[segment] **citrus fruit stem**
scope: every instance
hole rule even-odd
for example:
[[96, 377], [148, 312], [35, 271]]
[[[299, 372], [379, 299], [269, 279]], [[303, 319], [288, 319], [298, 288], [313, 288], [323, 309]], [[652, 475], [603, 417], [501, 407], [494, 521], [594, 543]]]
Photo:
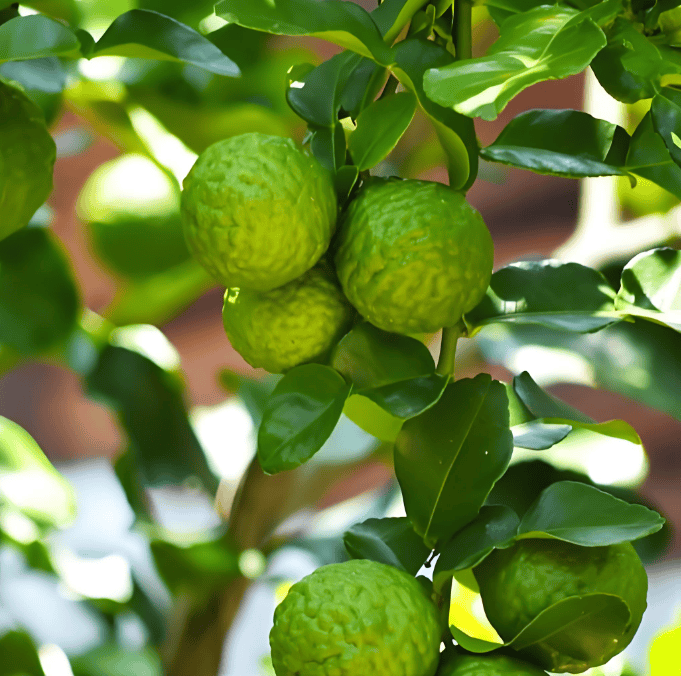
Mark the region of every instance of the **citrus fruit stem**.
[[455, 359], [457, 342], [463, 333], [464, 326], [460, 323], [453, 327], [446, 327], [442, 329], [441, 347], [436, 372], [442, 375], [454, 376], [455, 368]]

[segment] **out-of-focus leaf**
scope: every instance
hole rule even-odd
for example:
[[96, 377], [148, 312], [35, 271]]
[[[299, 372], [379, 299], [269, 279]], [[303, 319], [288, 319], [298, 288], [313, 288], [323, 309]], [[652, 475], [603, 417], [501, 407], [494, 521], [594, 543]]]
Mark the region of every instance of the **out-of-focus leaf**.
[[651, 115], [654, 129], [663, 139], [671, 157], [677, 165], [681, 165], [681, 92], [671, 88], [664, 88], [654, 96], [651, 105]]
[[40, 524], [60, 527], [68, 524], [75, 516], [75, 496], [69, 484], [54, 468], [35, 441], [22, 427], [6, 418], [0, 416], [0, 499]]
[[157, 652], [151, 648], [134, 651], [127, 650], [113, 643], [106, 643], [88, 652], [71, 658], [71, 664], [74, 676], [119, 676], [123, 673], [138, 676], [162, 676], [162, 665]]
[[486, 374], [481, 374], [472, 379], [462, 379], [449, 385], [437, 404], [419, 416], [405, 422], [395, 444], [395, 470], [402, 492], [406, 511], [417, 533], [422, 536], [426, 545], [434, 546], [447, 540], [461, 528], [474, 519], [496, 481], [502, 476], [508, 465], [512, 451], [512, 436], [508, 426], [508, 399], [503, 385]]
[[61, 93], [66, 83], [66, 73], [62, 63], [56, 56], [30, 60], [6, 62], [0, 66], [0, 76], [18, 82], [27, 90], [36, 90], [52, 94]]
[[0, 637], [0, 672], [0, 676], [46, 676], [39, 659], [37, 649], [31, 637], [22, 631], [9, 631]]
[[511, 427], [515, 447], [533, 450], [545, 450], [550, 448], [565, 438], [572, 430], [572, 426], [565, 424], [550, 424], [538, 419]]
[[513, 389], [526, 407], [537, 418], [563, 418], [587, 424], [594, 423], [593, 419], [545, 392], [532, 378], [529, 373], [525, 371], [513, 379]]
[[0, 343], [8, 346], [23, 354], [39, 354], [64, 342], [75, 328], [78, 316], [79, 304], [78, 293], [65, 256], [52, 234], [44, 229], [31, 228], [18, 231], [0, 243]]
[[75, 57], [80, 55], [80, 42], [72, 30], [58, 21], [42, 15], [20, 16], [10, 20], [0, 26], [0, 63], [7, 61], [15, 61], [56, 56], [66, 56]]

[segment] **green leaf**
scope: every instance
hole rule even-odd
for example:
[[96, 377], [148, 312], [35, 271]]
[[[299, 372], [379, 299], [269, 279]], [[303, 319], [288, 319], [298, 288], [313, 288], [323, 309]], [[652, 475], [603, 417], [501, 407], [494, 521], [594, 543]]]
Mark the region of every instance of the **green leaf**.
[[344, 131], [341, 125], [339, 124], [332, 127], [318, 129], [312, 133], [310, 144], [310, 148], [318, 161], [331, 172], [336, 172], [345, 164], [346, 154], [346, 144]]
[[537, 418], [562, 418], [577, 422], [589, 424], [594, 423], [593, 419], [548, 394], [538, 385], [534, 381], [528, 372], [524, 371], [513, 379], [513, 388], [516, 394], [529, 411]]
[[681, 251], [665, 247], [642, 253], [633, 258], [623, 269], [620, 289], [615, 300], [616, 307], [624, 312], [663, 324], [681, 333]]
[[479, 305], [465, 316], [465, 322], [473, 334], [483, 326], [493, 323], [504, 322], [537, 324], [577, 332], [589, 332], [596, 331], [618, 320], [613, 301], [615, 293], [601, 273], [576, 263], [563, 263], [551, 260], [514, 263], [494, 273], [487, 293]]
[[380, 64], [389, 65], [391, 61], [390, 49], [385, 43], [376, 25], [367, 11], [355, 4], [336, 0], [277, 0], [276, 4], [268, 0], [250, 0], [247, 4], [240, 0], [221, 0], [215, 7], [216, 14], [229, 22], [249, 28], [274, 34], [296, 36], [307, 35], [321, 38], [371, 58]]
[[502, 644], [485, 640], [470, 636], [460, 629], [453, 625], [450, 625], [450, 631], [453, 637], [461, 648], [473, 653], [486, 653], [504, 647], [505, 644]]
[[154, 11], [141, 9], [133, 9], [116, 18], [95, 45], [88, 58], [98, 56], [109, 55], [178, 61], [196, 66], [215, 74], [235, 77], [240, 74], [239, 67], [209, 40], [193, 29], [169, 17]]
[[356, 184], [359, 177], [359, 171], [357, 167], [353, 165], [344, 165], [337, 170], [335, 175], [334, 182], [338, 199], [338, 204], [342, 207], [348, 200]]
[[450, 538], [455, 532], [474, 519], [494, 484], [506, 470], [512, 453], [512, 436], [508, 426], [508, 399], [503, 385], [486, 374], [480, 374], [472, 379], [462, 379], [449, 385], [437, 404], [419, 416], [405, 422], [395, 444], [395, 472], [403, 495], [406, 512], [425, 544], [432, 547]]
[[472, 120], [432, 101], [424, 90], [424, 74], [428, 69], [441, 67], [452, 62], [452, 56], [442, 47], [428, 40], [412, 38], [399, 42], [394, 49], [394, 63], [392, 71], [404, 87], [416, 95], [420, 106], [432, 124], [447, 158], [447, 166], [450, 186], [456, 190], [466, 190], [472, 183], [477, 173], [478, 159], [478, 144]]
[[0, 662], [0, 676], [46, 676], [38, 656], [37, 649], [31, 637], [22, 631], [9, 631], [0, 637], [0, 654], [3, 658]]
[[398, 36], [400, 32], [410, 21], [416, 12], [428, 2], [428, 0], [384, 0], [371, 14], [371, 16], [383, 36], [386, 43], [391, 43]]
[[452, 108], [461, 114], [493, 121], [513, 97], [529, 86], [548, 79], [561, 79], [578, 73], [585, 69], [594, 57], [607, 43], [604, 33], [588, 15], [566, 7], [556, 6], [542, 6], [525, 13], [512, 16], [502, 24], [500, 37], [484, 57], [459, 61], [449, 65], [429, 70], [424, 77], [424, 88], [427, 96], [440, 105]]
[[258, 435], [258, 459], [264, 472], [271, 474], [297, 467], [313, 456], [328, 438], [338, 422], [351, 387], [334, 369], [318, 364], [308, 364], [293, 368], [278, 382], [266, 406]]
[[346, 548], [351, 557], [369, 559], [390, 565], [404, 570], [415, 576], [428, 557], [430, 551], [415, 532], [409, 519], [405, 517], [394, 518], [370, 519], [352, 526], [344, 535], [343, 540]]
[[44, 525], [62, 527], [69, 524], [75, 516], [75, 496], [69, 484], [56, 470], [30, 435], [21, 426], [0, 415], [0, 502], [6, 502], [30, 518]]
[[510, 546], [513, 542], [519, 522], [517, 514], [508, 507], [500, 505], [482, 506], [477, 517], [457, 533], [443, 547], [434, 569], [433, 582], [436, 590], [441, 591], [451, 579], [454, 572], [471, 568], [476, 566], [484, 560], [494, 549]]
[[631, 172], [649, 180], [681, 199], [681, 168], [673, 160], [662, 137], [655, 132], [650, 111], [644, 117], [633, 134], [626, 162], [626, 169]]
[[666, 521], [658, 514], [642, 505], [628, 503], [585, 483], [570, 481], [561, 481], [548, 486], [524, 515], [518, 528], [519, 537], [529, 538], [548, 537], [587, 547], [607, 546], [639, 539], [660, 530]]
[[6, 79], [19, 82], [25, 90], [43, 92], [47, 94], [57, 94], [62, 92], [66, 84], [66, 73], [62, 61], [56, 57], [43, 58], [20, 61], [6, 62], [0, 66], [0, 76]]
[[343, 411], [348, 418], [366, 432], [383, 441], [393, 443], [397, 437], [403, 424], [404, 420], [394, 416], [370, 399], [362, 395], [352, 394], [345, 403]]
[[399, 140], [407, 129], [415, 113], [417, 101], [416, 97], [410, 92], [403, 92], [384, 97], [376, 101], [362, 111], [356, 121], [357, 127], [350, 137], [348, 145], [354, 163], [360, 171], [367, 170], [382, 161], [394, 148]]
[[681, 91], [668, 88], [663, 88], [653, 99], [651, 105], [651, 115], [654, 129], [663, 139], [671, 157], [677, 165], [681, 165]]
[[75, 329], [80, 305], [77, 291], [65, 256], [53, 235], [48, 231], [35, 227], [18, 231], [0, 243], [0, 343], [10, 347], [23, 354], [40, 354], [63, 343]]
[[55, 20], [43, 15], [19, 16], [0, 25], [0, 62], [34, 59], [52, 56], [67, 56], [76, 57], [80, 55], [80, 42], [72, 30]]
[[409, 419], [419, 415], [434, 405], [441, 397], [449, 381], [448, 377], [435, 373], [428, 376], [418, 377], [369, 389], [362, 390], [361, 394], [377, 404], [391, 415], [403, 420]]
[[572, 430], [572, 426], [565, 424], [550, 424], [540, 419], [513, 426], [511, 429], [513, 436], [514, 447], [532, 450], [545, 450], [550, 448], [564, 439]]
[[481, 150], [480, 154], [484, 159], [532, 171], [536, 173], [575, 178], [590, 176], [629, 175], [623, 167], [631, 138], [623, 128], [585, 113], [573, 110], [529, 110], [515, 117], [502, 131], [493, 144]]
[[138, 676], [162, 676], [163, 671], [160, 659], [156, 650], [150, 647], [146, 647], [141, 650], [130, 651], [113, 643], [104, 643], [89, 651], [71, 658], [72, 667], [74, 676], [119, 676], [123, 673]]

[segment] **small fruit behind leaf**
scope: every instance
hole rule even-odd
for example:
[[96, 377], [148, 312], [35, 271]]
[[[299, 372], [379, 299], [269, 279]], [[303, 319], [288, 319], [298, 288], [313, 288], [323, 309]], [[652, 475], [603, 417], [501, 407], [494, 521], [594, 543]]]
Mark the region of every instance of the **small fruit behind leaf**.
[[579, 655], [559, 653], [554, 646], [543, 648], [541, 644], [533, 648], [533, 656], [546, 670], [579, 673], [590, 667], [601, 665], [623, 650], [631, 641], [640, 623], [646, 606], [647, 574], [633, 546], [629, 543], [598, 547], [584, 547], [558, 540], [544, 539], [522, 539], [509, 549], [496, 550], [474, 570], [486, 614], [490, 622], [505, 641], [511, 640], [544, 610], [566, 598], [597, 593], [611, 594], [622, 599], [629, 606], [630, 620], [624, 634], [615, 635], [609, 640], [606, 655], [602, 650], [602, 643], [598, 643], [598, 653], [588, 654], [588, 646], [581, 642], [578, 648]]
[[53, 187], [53, 169], [56, 156], [56, 145], [46, 128], [43, 113], [24, 93], [17, 88], [0, 80], [0, 240], [27, 225], [32, 216], [48, 197]]
[[234, 349], [252, 366], [261, 367], [272, 373], [281, 373], [300, 364], [322, 360], [339, 339], [350, 329], [355, 312], [343, 295], [332, 273], [322, 266], [317, 266], [292, 282], [269, 292], [260, 292], [243, 289], [228, 289], [225, 295], [223, 309], [223, 321], [226, 332]]
[[490, 281], [493, 263], [493, 245], [491, 236], [480, 214], [467, 203], [463, 195], [439, 183], [414, 180], [372, 180], [351, 203], [341, 225], [335, 262], [344, 293], [362, 316], [379, 328], [396, 333], [425, 333], [456, 325], [464, 313], [470, 310], [482, 299]]
[[315, 265], [327, 248], [335, 228], [337, 213], [336, 196], [331, 176], [314, 157], [298, 147], [291, 139], [257, 133], [247, 133], [220, 141], [208, 147], [199, 157], [183, 183], [182, 214], [187, 242], [195, 258], [224, 286], [259, 291], [270, 291], [295, 279]]
[[419, 582], [409, 574], [387, 565], [368, 560], [353, 560], [323, 566], [292, 586], [286, 597], [276, 609], [270, 639], [273, 665], [277, 676], [355, 676], [359, 675], [392, 676], [434, 676], [439, 659], [440, 631], [438, 612]]
[[442, 654], [440, 666], [435, 676], [547, 676], [545, 671], [520, 659], [496, 652], [488, 654], [474, 654], [466, 653], [458, 649], [448, 649]]

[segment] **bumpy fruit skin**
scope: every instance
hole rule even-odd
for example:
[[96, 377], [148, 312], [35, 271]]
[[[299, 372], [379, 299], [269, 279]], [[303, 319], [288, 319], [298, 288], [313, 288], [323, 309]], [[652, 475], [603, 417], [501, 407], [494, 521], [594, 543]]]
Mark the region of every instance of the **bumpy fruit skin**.
[[199, 157], [183, 183], [181, 210], [187, 243], [192, 254], [215, 278], [228, 287], [268, 291], [288, 283], [310, 269], [327, 249], [336, 224], [337, 210], [336, 196], [330, 174], [310, 155], [298, 147], [291, 139], [257, 133], [247, 133], [220, 141], [208, 147]]
[[529, 663], [504, 654], [495, 653], [489, 654], [469, 654], [458, 651], [449, 655], [445, 651], [440, 666], [435, 676], [547, 676], [545, 671]]
[[48, 197], [53, 187], [53, 169], [56, 156], [56, 145], [48, 131], [40, 108], [18, 89], [0, 80], [0, 240], [27, 225], [32, 216]]
[[351, 326], [355, 313], [343, 295], [332, 273], [319, 265], [288, 284], [268, 292], [228, 289], [225, 295], [223, 309], [223, 323], [228, 337], [235, 350], [252, 366], [261, 367], [272, 373], [281, 373], [297, 365], [322, 359]]
[[270, 639], [273, 665], [277, 676], [434, 676], [439, 659], [440, 631], [437, 611], [418, 581], [406, 573], [390, 566], [367, 560], [353, 560], [322, 567], [292, 586], [283, 602], [276, 609]]
[[[613, 636], [612, 652], [603, 659], [596, 658], [595, 663], [576, 664], [572, 667], [552, 670], [577, 673], [606, 662], [629, 644], [639, 626], [646, 607], [647, 577], [645, 570], [633, 546], [629, 543], [600, 547], [583, 547], [562, 541], [546, 539], [525, 539], [518, 542], [511, 548], [495, 551], [473, 571], [479, 584], [486, 615], [503, 640], [510, 640], [543, 610], [567, 597], [596, 593], [614, 594], [622, 598], [629, 607], [631, 615], [630, 623], [624, 636]], [[551, 664], [541, 664], [551, 670]]]
[[374, 180], [366, 186], [348, 208], [340, 228], [335, 259], [338, 275], [345, 294], [362, 316], [379, 328], [396, 333], [432, 332], [454, 325], [481, 300], [489, 284], [493, 265], [493, 245], [491, 236], [480, 214], [470, 206], [462, 195], [439, 183], [414, 180]]

